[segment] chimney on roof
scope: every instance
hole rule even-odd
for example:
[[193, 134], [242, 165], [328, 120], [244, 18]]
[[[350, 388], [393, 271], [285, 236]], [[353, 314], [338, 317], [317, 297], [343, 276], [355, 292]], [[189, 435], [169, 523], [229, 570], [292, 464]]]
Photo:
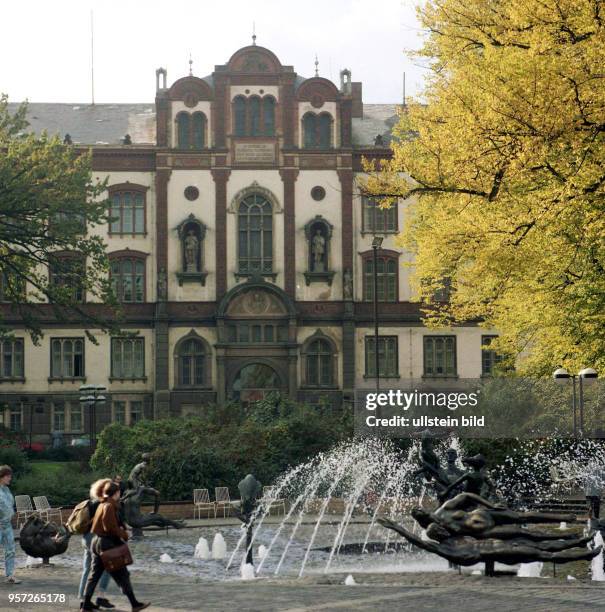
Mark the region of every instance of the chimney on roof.
[[[157, 92], [163, 89], [164, 91], [167, 87], [167, 70], [161, 67], [156, 70], [156, 92]], [[160, 88], [160, 77], [162, 77], [162, 84]]]
[[352, 82], [351, 77], [351, 70], [346, 68], [340, 71], [340, 92], [345, 95], [348, 95], [352, 97], [352, 118], [363, 118], [362, 86], [362, 82]]
[[346, 68], [340, 71], [340, 89], [341, 93], [346, 94], [351, 94], [351, 71]]

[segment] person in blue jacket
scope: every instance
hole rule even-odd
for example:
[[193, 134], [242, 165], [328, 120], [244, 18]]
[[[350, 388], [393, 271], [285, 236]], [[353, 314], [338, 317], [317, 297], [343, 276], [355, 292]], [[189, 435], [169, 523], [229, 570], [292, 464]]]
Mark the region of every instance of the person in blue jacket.
[[14, 574], [15, 564], [15, 546], [14, 535], [11, 521], [14, 515], [14, 498], [12, 493], [9, 488], [12, 478], [12, 468], [6, 464], [0, 467], [0, 543], [4, 550], [6, 581], [11, 584], [19, 584], [21, 581], [16, 578]]

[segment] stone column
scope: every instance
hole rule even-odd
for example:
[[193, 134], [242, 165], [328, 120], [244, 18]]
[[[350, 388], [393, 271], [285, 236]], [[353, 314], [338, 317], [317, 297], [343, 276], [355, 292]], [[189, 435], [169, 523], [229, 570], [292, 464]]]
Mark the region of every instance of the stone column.
[[344, 290], [345, 308], [343, 319], [343, 344], [342, 348], [343, 378], [343, 393], [345, 400], [352, 399], [355, 383], [355, 335], [354, 302], [355, 289], [354, 282], [355, 277], [353, 253], [353, 207], [352, 203], [353, 189], [353, 173], [351, 169], [340, 169], [338, 173], [341, 186], [342, 260], [342, 272], [349, 270], [353, 279], [353, 290], [352, 295], [347, 296]]
[[[231, 170], [226, 168], [214, 168], [211, 171], [215, 186], [215, 268], [216, 280], [215, 282], [216, 290], [215, 298], [217, 303], [227, 290], [227, 221], [226, 217], [227, 199], [227, 183]], [[235, 235], [232, 239], [236, 240]]]
[[170, 416], [169, 352], [168, 315], [167, 311], [168, 291], [168, 237], [167, 216], [168, 184], [172, 170], [165, 168], [158, 168], [156, 172], [156, 271], [157, 269], [155, 320], [154, 326], [155, 364], [154, 418], [164, 418]]
[[284, 290], [294, 301], [296, 298], [296, 246], [295, 242], [296, 234], [295, 205], [295, 183], [299, 172], [296, 168], [280, 169], [280, 175], [282, 179], [284, 188], [283, 205], [284, 203]]

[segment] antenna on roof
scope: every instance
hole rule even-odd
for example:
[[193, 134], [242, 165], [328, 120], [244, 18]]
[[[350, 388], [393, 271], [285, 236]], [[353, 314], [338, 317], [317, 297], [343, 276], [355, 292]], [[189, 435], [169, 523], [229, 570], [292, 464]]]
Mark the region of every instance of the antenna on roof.
[[91, 103], [94, 107], [95, 102], [94, 99], [94, 23], [93, 10], [91, 10], [90, 15], [90, 25], [91, 47]]
[[406, 106], [406, 74], [404, 70], [403, 75], [403, 87], [402, 100], [403, 106]]
[[191, 76], [193, 75], [192, 68], [193, 62], [191, 52], [189, 54], [189, 62], [188, 60], [189, 66], [189, 76]]
[[255, 23], [253, 20], [253, 27], [252, 40], [252, 44], [255, 45], [256, 45], [256, 38], [255, 27]]
[[315, 67], [315, 76], [318, 77], [319, 75], [318, 71], [319, 63], [317, 53], [315, 55], [315, 63], [314, 61]]

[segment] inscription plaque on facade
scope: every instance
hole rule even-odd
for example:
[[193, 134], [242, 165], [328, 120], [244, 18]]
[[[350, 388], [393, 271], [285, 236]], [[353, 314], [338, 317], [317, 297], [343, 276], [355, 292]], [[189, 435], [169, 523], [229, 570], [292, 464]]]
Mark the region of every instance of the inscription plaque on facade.
[[239, 142], [235, 144], [235, 163], [255, 163], [262, 164], [275, 163], [275, 145], [272, 143], [263, 143]]

